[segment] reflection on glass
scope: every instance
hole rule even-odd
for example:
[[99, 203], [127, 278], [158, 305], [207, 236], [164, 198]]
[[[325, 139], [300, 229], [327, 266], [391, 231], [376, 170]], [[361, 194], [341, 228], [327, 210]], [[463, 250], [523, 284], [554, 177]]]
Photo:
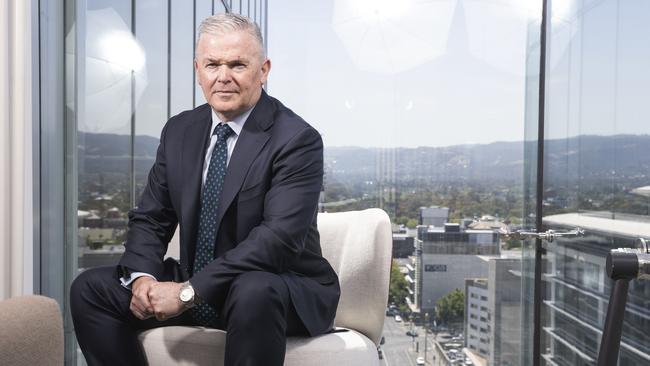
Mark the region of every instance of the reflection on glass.
[[[325, 180], [320, 209], [330, 212], [381, 207], [392, 219], [394, 269], [384, 332], [383, 356], [387, 364], [414, 364], [418, 356], [446, 364], [522, 365], [521, 300], [522, 257], [521, 242], [504, 240], [497, 232], [501, 229], [518, 229], [524, 225], [524, 123], [527, 29], [530, 23], [538, 25], [539, 1], [353, 1], [335, 0], [312, 2], [308, 6], [282, 0], [270, 7], [270, 57], [273, 63], [268, 91], [321, 131], [325, 145]], [[406, 325], [392, 319], [397, 313], [407, 321]], [[297, 28], [306, 36], [294, 36]], [[531, 67], [538, 70], [537, 61]]]
[[[550, 53], [555, 55], [555, 63], [550, 65], [548, 90], [545, 153], [544, 225], [556, 229], [584, 228], [588, 235], [583, 238], [571, 240], [564, 239], [549, 247], [546, 266], [543, 332], [544, 342], [543, 359], [558, 365], [595, 365], [612, 283], [605, 273], [605, 258], [609, 250], [620, 247], [635, 247], [635, 239], [650, 236], [647, 187], [650, 183], [650, 146], [647, 99], [650, 95], [646, 86], [650, 73], [645, 65], [650, 61], [650, 52], [639, 45], [648, 41], [647, 22], [650, 17], [650, 8], [647, 3], [606, 0], [589, 2], [577, 1], [562, 2], [564, 21], [554, 26], [549, 34]], [[650, 363], [649, 330], [650, 310], [647, 306], [650, 295], [650, 284], [633, 280], [624, 323], [619, 365], [637, 365]]]
[[[112, 7], [93, 10], [88, 10], [86, 14], [87, 19], [84, 45], [85, 57], [81, 60], [86, 75], [82, 83], [84, 108], [92, 117], [78, 119], [80, 131], [95, 133], [117, 133], [129, 130], [132, 102], [131, 94], [133, 89], [136, 104], [148, 83], [145, 51], [132, 34], [128, 26]], [[73, 50], [69, 46], [66, 53], [68, 57], [68, 71], [73, 72], [75, 68]], [[74, 25], [66, 37], [67, 44], [71, 46], [76, 29]], [[74, 99], [71, 95], [68, 99], [69, 108], [74, 109]], [[72, 93], [73, 89], [69, 84], [68, 93]], [[136, 88], [131, 87], [135, 79]], [[74, 80], [69, 78], [69, 83]]]
[[[68, 256], [74, 259], [66, 264], [70, 273], [64, 280], [66, 288], [78, 272], [90, 267], [116, 264], [123, 252], [128, 219], [127, 212], [135, 205], [144, 186], [148, 172], [154, 160], [160, 133], [167, 118], [204, 102], [200, 89], [195, 104], [193, 69], [194, 32], [200, 21], [214, 12], [223, 12], [225, 9], [219, 0], [167, 1], [141, 0], [89, 0], [67, 3], [65, 48], [67, 124], [71, 127], [67, 132], [68, 183], [67, 202], [67, 221], [75, 227], [68, 227]], [[72, 365], [75, 354], [71, 324], [66, 324], [68, 330], [66, 360]], [[260, 22], [265, 1], [255, 1], [256, 21]], [[83, 365], [83, 357], [79, 354], [75, 357]]]
[[[168, 10], [166, 4], [153, 0], [135, 2], [135, 12], [136, 24], [135, 35], [142, 44], [147, 56], [146, 68], [150, 79], [139, 101], [136, 102], [132, 157], [133, 161], [135, 191], [134, 196], [137, 201], [145, 187], [148, 171], [153, 164], [156, 155], [147, 147], [156, 145], [162, 128], [169, 117], [167, 114], [169, 73], [168, 72]], [[138, 89], [138, 79], [134, 85]]]
[[[115, 7], [99, 2], [89, 2], [83, 14], [84, 22], [75, 22], [66, 38], [66, 67], [68, 71], [67, 88], [68, 107], [76, 116], [78, 148], [78, 264], [79, 269], [115, 263], [123, 251], [123, 243], [126, 227], [126, 213], [132, 205], [130, 190], [131, 172], [129, 154], [129, 137], [131, 133], [131, 118], [134, 106], [140, 99], [148, 82], [145, 51], [132, 34], [126, 20], [131, 20], [130, 7], [126, 1], [114, 3]], [[77, 49], [72, 41], [76, 36]]]

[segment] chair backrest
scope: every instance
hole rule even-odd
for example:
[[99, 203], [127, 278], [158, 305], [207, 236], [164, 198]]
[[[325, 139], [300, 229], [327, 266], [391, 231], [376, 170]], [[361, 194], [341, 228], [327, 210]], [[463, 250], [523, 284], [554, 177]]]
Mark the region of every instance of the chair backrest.
[[64, 361], [64, 341], [62, 317], [59, 305], [55, 300], [41, 296], [30, 295], [11, 298], [0, 302], [0, 364], [5, 365], [25, 366], [40, 365], [62, 365]]
[[387, 214], [381, 209], [369, 209], [361, 211], [354, 211], [335, 213], [320, 213], [317, 217], [323, 255], [330, 263], [338, 275], [341, 287], [341, 294], [334, 326], [350, 328], [360, 332], [377, 344], [381, 336], [387, 303], [392, 252], [392, 236], [390, 220]]

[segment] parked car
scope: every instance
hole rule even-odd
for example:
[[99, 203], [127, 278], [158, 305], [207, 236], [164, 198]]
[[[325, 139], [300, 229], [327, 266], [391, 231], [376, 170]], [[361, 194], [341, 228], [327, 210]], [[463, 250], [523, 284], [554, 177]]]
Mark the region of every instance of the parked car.
[[416, 337], [417, 337], [420, 335], [416, 332], [418, 331], [412, 330], [408, 330], [406, 333], [407, 336]]
[[402, 317], [400, 315], [396, 315], [394, 319], [395, 319], [396, 322], [402, 322]]
[[378, 346], [377, 348], [378, 356], [379, 359], [383, 359], [383, 351], [381, 347], [382, 346]]
[[383, 345], [385, 342], [385, 337], [382, 335], [380, 342], [380, 345]]
[[416, 361], [416, 365], [420, 366], [421, 365], [425, 365], [425, 361], [423, 357], [417, 357]]

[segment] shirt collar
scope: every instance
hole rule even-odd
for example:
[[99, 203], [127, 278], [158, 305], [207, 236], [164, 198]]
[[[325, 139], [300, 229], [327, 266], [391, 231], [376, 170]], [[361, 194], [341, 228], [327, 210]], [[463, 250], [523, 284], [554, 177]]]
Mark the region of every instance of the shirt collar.
[[[225, 122], [233, 131], [238, 137], [241, 132], [245, 123], [252, 111], [254, 107], [253, 107], [236, 117], [231, 121]], [[210, 132], [214, 130], [218, 124], [224, 122], [220, 120], [215, 111], [211, 107], [212, 123]]]

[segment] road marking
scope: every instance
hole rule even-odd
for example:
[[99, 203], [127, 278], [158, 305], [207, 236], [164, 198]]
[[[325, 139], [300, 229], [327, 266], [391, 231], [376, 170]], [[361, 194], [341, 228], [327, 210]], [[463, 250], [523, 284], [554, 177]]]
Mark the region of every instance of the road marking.
[[387, 366], [390, 366], [390, 363], [388, 361], [387, 353], [384, 352], [383, 357], [384, 364]]
[[412, 359], [411, 360], [411, 356], [408, 350], [403, 350], [403, 351], [406, 355], [407, 360], [408, 360], [410, 365], [412, 366], [416, 366]]

